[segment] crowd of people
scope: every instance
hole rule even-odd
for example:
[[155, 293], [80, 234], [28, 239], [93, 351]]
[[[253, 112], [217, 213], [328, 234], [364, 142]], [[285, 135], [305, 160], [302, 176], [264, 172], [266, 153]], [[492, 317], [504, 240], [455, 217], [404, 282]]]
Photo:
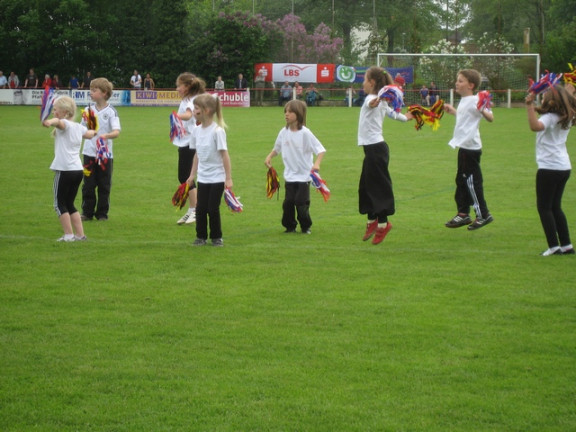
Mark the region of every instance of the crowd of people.
[[[121, 129], [117, 111], [107, 102], [112, 93], [112, 85], [105, 77], [90, 80], [90, 95], [94, 103], [86, 108], [81, 125], [73, 122], [76, 108], [72, 98], [58, 97], [54, 104], [54, 118], [43, 122], [44, 127], [54, 127], [55, 157], [50, 169], [55, 170], [54, 201], [64, 234], [59, 240], [65, 242], [86, 240], [82, 222], [94, 219], [107, 220], [113, 163], [112, 143], [119, 135]], [[220, 99], [207, 93], [205, 81], [190, 73], [182, 73], [176, 79], [176, 89], [183, 100], [175, 116], [187, 132], [173, 138], [173, 143], [178, 149], [178, 181], [188, 185], [188, 208], [178, 225], [196, 223], [194, 246], [204, 246], [210, 241], [213, 246], [224, 246], [219, 207], [224, 193], [233, 187], [225, 124]], [[537, 209], [548, 247], [541, 255], [546, 256], [575, 254], [562, 204], [563, 193], [572, 170], [566, 144], [569, 131], [576, 121], [576, 99], [574, 85], [566, 84], [553, 86], [542, 94], [541, 106], [535, 107], [535, 93], [529, 93], [525, 100], [529, 129], [536, 133], [536, 156], [537, 164], [536, 187]], [[365, 95], [359, 114], [357, 142], [364, 154], [358, 189], [358, 210], [366, 219], [362, 240], [376, 245], [382, 243], [392, 229], [390, 218], [396, 211], [392, 181], [389, 170], [390, 148], [382, 133], [385, 118], [406, 122], [415, 118], [409, 110], [404, 114], [379, 96], [380, 89], [395, 84], [393, 78], [382, 68], [374, 66], [366, 71], [362, 88]], [[483, 146], [479, 130], [481, 121], [493, 122], [495, 118], [489, 104], [481, 103], [478, 93], [481, 82], [481, 73], [472, 69], [462, 69], [456, 76], [455, 91], [461, 98], [457, 106], [444, 103], [444, 112], [456, 117], [453, 135], [448, 145], [457, 150], [456, 186], [454, 195], [456, 214], [444, 226], [451, 229], [466, 227], [468, 231], [476, 231], [495, 221], [484, 198], [484, 183], [481, 165]], [[288, 98], [296, 90], [285, 82], [284, 125], [264, 163], [271, 170], [273, 157], [281, 154], [284, 166], [285, 196], [282, 205], [281, 223], [287, 233], [295, 233], [299, 225], [302, 233], [311, 234], [312, 219], [310, 215], [310, 173], [318, 172], [327, 150], [306, 126], [307, 103], [303, 100], [304, 90], [299, 92], [300, 98]], [[83, 179], [81, 215], [74, 205], [74, 200]], [[247, 84], [241, 73], [235, 83], [236, 89], [244, 90]], [[421, 94], [422, 100], [431, 103], [429, 91]], [[38, 81], [32, 70], [25, 82]], [[136, 70], [132, 80], [134, 86], [138, 85], [139, 77]], [[82, 140], [83, 144], [83, 162], [79, 158]], [[476, 216], [471, 218], [471, 208]]]

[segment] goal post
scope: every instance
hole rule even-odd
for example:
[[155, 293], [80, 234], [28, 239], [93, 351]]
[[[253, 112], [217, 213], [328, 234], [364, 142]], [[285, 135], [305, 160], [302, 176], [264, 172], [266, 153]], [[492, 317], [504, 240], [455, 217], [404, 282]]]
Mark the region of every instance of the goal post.
[[540, 55], [536, 53], [516, 54], [492, 53], [481, 53], [477, 54], [459, 53], [450, 54], [440, 53], [378, 53], [377, 58], [378, 66], [384, 67], [394, 78], [398, 73], [404, 78], [407, 103], [421, 103], [420, 90], [424, 84], [428, 87], [434, 82], [440, 97], [453, 103], [454, 93], [453, 89], [457, 73], [460, 69], [472, 68], [477, 70], [481, 73], [482, 79], [480, 90], [490, 90], [496, 106], [504, 106], [511, 107], [513, 102], [522, 102], [527, 92], [529, 78], [536, 80], [540, 77]]

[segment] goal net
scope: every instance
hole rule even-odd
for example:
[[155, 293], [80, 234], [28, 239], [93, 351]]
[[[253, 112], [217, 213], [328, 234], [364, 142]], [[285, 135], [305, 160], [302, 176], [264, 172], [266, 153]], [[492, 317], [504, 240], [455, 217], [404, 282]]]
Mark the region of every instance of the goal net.
[[405, 81], [405, 93], [406, 103], [422, 103], [420, 91], [423, 85], [429, 88], [434, 83], [438, 92], [438, 96], [448, 101], [454, 97], [454, 83], [459, 70], [470, 68], [478, 70], [481, 74], [482, 80], [480, 90], [490, 90], [493, 96], [493, 100], [496, 106], [509, 104], [516, 101], [523, 101], [527, 91], [529, 78], [538, 79], [540, 75], [540, 54], [430, 54], [378, 53], [378, 65], [387, 70], [394, 78], [399, 74]]

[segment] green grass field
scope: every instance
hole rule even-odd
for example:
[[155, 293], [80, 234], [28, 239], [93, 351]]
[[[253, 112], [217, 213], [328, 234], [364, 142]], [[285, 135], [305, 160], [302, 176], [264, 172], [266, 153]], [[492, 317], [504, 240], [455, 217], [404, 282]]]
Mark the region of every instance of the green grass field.
[[[397, 214], [390, 219], [395, 228], [379, 246], [361, 241], [366, 221], [357, 211], [357, 187], [363, 152], [356, 145], [358, 108], [310, 108], [307, 124], [328, 149], [321, 171], [333, 193], [327, 204], [317, 192], [312, 192], [312, 235], [284, 235], [280, 222], [282, 197], [266, 200], [264, 160], [284, 122], [281, 108], [227, 109], [228, 137], [236, 194], [244, 204], [244, 213], [234, 215], [222, 206], [225, 248], [193, 248], [194, 226], [176, 226], [179, 215], [169, 201], [177, 186], [176, 169], [177, 151], [168, 140], [168, 108], [119, 108], [123, 130], [115, 145], [115, 168], [110, 221], [84, 223], [89, 242], [62, 244], [55, 241], [62, 233], [52, 205], [53, 141], [48, 130], [40, 126], [37, 107], [0, 107], [0, 187], [3, 195], [0, 213], [0, 431], [358, 431], [559, 431], [576, 431], [576, 260], [569, 256], [539, 257], [547, 247], [535, 206], [535, 135], [529, 131], [524, 109], [495, 109], [496, 122], [481, 124], [486, 199], [496, 222], [476, 232], [446, 229], [443, 224], [456, 213], [453, 198], [457, 153], [448, 146], [455, 119], [446, 115], [438, 132], [387, 120], [383, 128], [391, 150], [391, 169], [397, 201]], [[576, 237], [576, 180], [569, 181], [563, 206]], [[573, 131], [568, 145], [574, 157], [576, 136]]]

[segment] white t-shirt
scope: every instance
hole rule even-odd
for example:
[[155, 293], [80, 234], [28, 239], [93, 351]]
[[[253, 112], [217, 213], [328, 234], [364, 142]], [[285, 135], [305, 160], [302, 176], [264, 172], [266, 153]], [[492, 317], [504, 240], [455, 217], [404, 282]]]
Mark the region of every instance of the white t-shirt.
[[571, 169], [571, 162], [566, 147], [567, 138], [570, 130], [562, 128], [558, 122], [560, 118], [556, 113], [545, 113], [538, 119], [546, 128], [542, 131], [537, 132], [536, 141], [536, 160], [539, 169], [544, 169], [564, 171]]
[[[96, 157], [97, 148], [96, 143], [99, 136], [110, 133], [114, 130], [121, 130], [120, 122], [117, 111], [113, 106], [108, 104], [107, 106], [100, 110], [97, 109], [96, 105], [91, 105], [85, 109], [91, 109], [98, 119], [98, 127], [97, 134], [94, 138], [85, 140], [82, 154], [91, 157]], [[113, 139], [108, 139], [107, 142], [111, 160], [113, 157]], [[81, 123], [86, 127], [86, 122], [84, 118]]]
[[[196, 118], [192, 115], [191, 119], [187, 120], [181, 120], [185, 128], [188, 132], [188, 134], [180, 138], [178, 137], [174, 138], [173, 143], [175, 145], [178, 147], [190, 147], [191, 133], [196, 127]], [[180, 114], [186, 113], [189, 109], [193, 114], [194, 110], [194, 106], [193, 101], [196, 96], [192, 97], [183, 99], [180, 104], [177, 113]]]
[[448, 144], [453, 148], [459, 147], [464, 149], [473, 150], [482, 150], [482, 144], [479, 131], [479, 123], [483, 116], [481, 112], [477, 109], [478, 99], [477, 95], [470, 95], [462, 98], [458, 106], [456, 113], [456, 122], [453, 137]]
[[62, 118], [65, 125], [64, 129], [55, 128], [55, 157], [49, 169], [56, 171], [83, 171], [83, 166], [80, 157], [80, 151], [83, 135], [87, 132], [87, 128], [80, 124]]
[[134, 88], [141, 88], [142, 81], [141, 76], [141, 75], [137, 74], [139, 75], [134, 75], [132, 76], [130, 81]]
[[313, 155], [317, 155], [326, 151], [320, 142], [305, 125], [299, 131], [292, 131], [286, 127], [281, 130], [278, 135], [273, 150], [277, 153], [282, 155], [284, 166], [284, 179], [288, 182], [306, 182], [310, 181], [310, 173], [313, 166]]
[[221, 150], [227, 150], [226, 131], [215, 123], [207, 127], [199, 126], [194, 128], [191, 135], [190, 148], [195, 149], [198, 160], [197, 178], [198, 182], [208, 184], [225, 182], [226, 177]]
[[386, 116], [399, 121], [406, 122], [407, 120], [406, 116], [393, 110], [385, 101], [380, 102], [378, 106], [374, 108], [370, 107], [369, 105], [371, 101], [378, 97], [377, 95], [371, 94], [367, 95], [361, 108], [359, 120], [358, 133], [358, 145], [361, 146], [374, 144], [385, 141], [383, 136], [382, 129], [384, 119]]

